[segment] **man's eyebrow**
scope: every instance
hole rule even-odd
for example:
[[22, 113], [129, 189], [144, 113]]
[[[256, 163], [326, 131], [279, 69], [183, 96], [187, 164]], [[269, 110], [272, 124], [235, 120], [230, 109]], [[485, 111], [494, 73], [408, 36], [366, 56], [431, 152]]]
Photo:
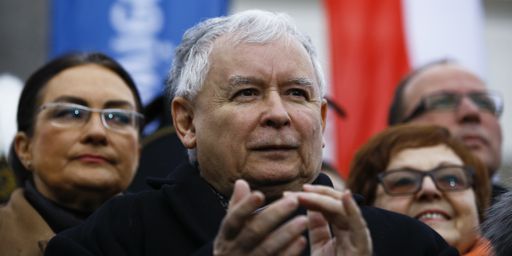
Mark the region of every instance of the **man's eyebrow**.
[[229, 85], [236, 87], [237, 86], [251, 84], [255, 84], [257, 85], [264, 84], [264, 81], [260, 79], [255, 77], [247, 76], [236, 75], [231, 77], [230, 77], [228, 81]]
[[[232, 76], [228, 81], [231, 86], [236, 86], [250, 84], [262, 84], [265, 82], [264, 81], [258, 78], [254, 77], [249, 77], [237, 75], [236, 76]], [[311, 79], [302, 77], [298, 78], [296, 78], [287, 80], [284, 84], [286, 85], [290, 85], [292, 84], [306, 86], [308, 87], [313, 85], [314, 83]]]
[[300, 85], [308, 87], [312, 86], [314, 83], [311, 79], [302, 77], [298, 78], [291, 79], [285, 82], [285, 84], [289, 85], [293, 84], [296, 85]]

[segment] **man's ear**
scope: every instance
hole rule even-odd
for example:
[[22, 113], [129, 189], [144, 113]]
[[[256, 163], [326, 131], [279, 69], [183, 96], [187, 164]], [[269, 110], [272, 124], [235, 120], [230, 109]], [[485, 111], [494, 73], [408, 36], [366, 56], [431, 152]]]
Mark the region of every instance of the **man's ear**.
[[25, 132], [17, 132], [14, 138], [14, 149], [21, 163], [27, 170], [32, 171], [32, 159], [33, 161], [31, 146], [31, 140]]
[[[321, 108], [322, 127], [322, 133], [326, 132], [325, 131], [326, 127], [327, 116], [328, 106], [326, 99], [322, 99]], [[322, 137], [322, 148], [324, 148], [326, 143], [325, 140], [325, 135], [323, 133]]]
[[321, 105], [321, 109], [322, 127], [322, 132], [324, 132], [326, 127], [327, 114], [328, 108], [327, 100], [323, 99]]
[[171, 104], [171, 108], [173, 123], [177, 134], [179, 138], [183, 144], [187, 149], [191, 149], [196, 147], [196, 141], [195, 128], [193, 122], [194, 115], [193, 108], [190, 102], [186, 99], [182, 97], [175, 97]]

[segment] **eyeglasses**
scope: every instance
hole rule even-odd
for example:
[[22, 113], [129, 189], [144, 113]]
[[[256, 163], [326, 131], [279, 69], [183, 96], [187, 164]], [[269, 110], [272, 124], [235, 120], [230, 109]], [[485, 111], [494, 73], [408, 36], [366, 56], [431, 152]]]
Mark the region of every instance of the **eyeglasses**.
[[498, 117], [500, 116], [503, 111], [503, 106], [504, 106], [502, 97], [498, 94], [492, 91], [478, 92], [471, 92], [466, 94], [462, 94], [453, 92], [447, 92], [443, 92], [434, 94], [424, 97], [419, 104], [409, 116], [403, 119], [403, 122], [407, 122], [429, 111], [436, 110], [449, 110], [456, 109], [460, 104], [463, 97], [467, 97], [481, 110], [489, 112]]
[[40, 108], [40, 112], [45, 111], [49, 112], [46, 116], [53, 125], [60, 127], [80, 127], [87, 123], [91, 117], [91, 113], [100, 113], [102, 123], [105, 128], [121, 133], [136, 130], [139, 128], [143, 120], [143, 115], [137, 112], [123, 109], [95, 109], [72, 103], [51, 102], [42, 105]]
[[465, 166], [460, 166], [455, 165], [451, 166], [440, 166], [429, 171], [421, 171], [409, 168], [390, 170], [383, 172], [378, 175], [378, 180], [382, 185], [386, 193], [393, 196], [410, 195], [417, 193], [421, 189], [424, 177], [429, 176], [433, 181], [437, 189], [444, 192], [461, 191], [470, 188], [473, 184], [473, 176], [474, 172], [472, 168]]

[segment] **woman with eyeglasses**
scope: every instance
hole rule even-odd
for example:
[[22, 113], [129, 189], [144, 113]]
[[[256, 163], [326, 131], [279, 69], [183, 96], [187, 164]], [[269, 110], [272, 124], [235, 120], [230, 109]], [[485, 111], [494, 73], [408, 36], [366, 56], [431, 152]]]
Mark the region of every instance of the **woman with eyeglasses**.
[[425, 223], [435, 230], [452, 246], [458, 249], [461, 255], [489, 255], [488, 241], [482, 237], [478, 228], [484, 217], [484, 213], [490, 202], [490, 185], [486, 168], [463, 144], [452, 137], [447, 129], [437, 126], [408, 125], [395, 126], [387, 129], [376, 135], [358, 150], [352, 163], [347, 185], [352, 192], [363, 195], [367, 204], [407, 215]]
[[100, 53], [76, 53], [62, 56], [48, 63], [32, 74], [27, 81], [20, 97], [17, 115], [18, 130], [11, 148], [10, 162], [16, 174], [18, 184], [21, 188], [14, 191], [8, 203], [0, 208], [0, 255], [42, 255], [47, 241], [56, 233], [80, 223], [107, 200], [119, 194], [127, 188], [135, 174], [139, 158], [139, 140], [142, 121], [140, 96], [130, 75], [114, 60]]

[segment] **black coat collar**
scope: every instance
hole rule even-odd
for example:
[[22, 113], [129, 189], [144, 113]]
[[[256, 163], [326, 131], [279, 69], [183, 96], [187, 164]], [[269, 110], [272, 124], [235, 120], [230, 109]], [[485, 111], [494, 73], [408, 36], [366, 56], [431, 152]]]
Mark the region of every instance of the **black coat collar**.
[[[185, 224], [193, 236], [200, 241], [204, 243], [212, 240], [216, 235], [226, 212], [224, 208], [221, 204], [218, 196], [211, 186], [200, 176], [198, 168], [187, 163], [182, 165], [175, 169], [166, 179], [148, 179], [148, 183], [153, 187], [162, 189], [176, 213], [181, 222]], [[332, 183], [326, 174], [320, 173], [312, 184], [331, 186], [332, 188]]]

